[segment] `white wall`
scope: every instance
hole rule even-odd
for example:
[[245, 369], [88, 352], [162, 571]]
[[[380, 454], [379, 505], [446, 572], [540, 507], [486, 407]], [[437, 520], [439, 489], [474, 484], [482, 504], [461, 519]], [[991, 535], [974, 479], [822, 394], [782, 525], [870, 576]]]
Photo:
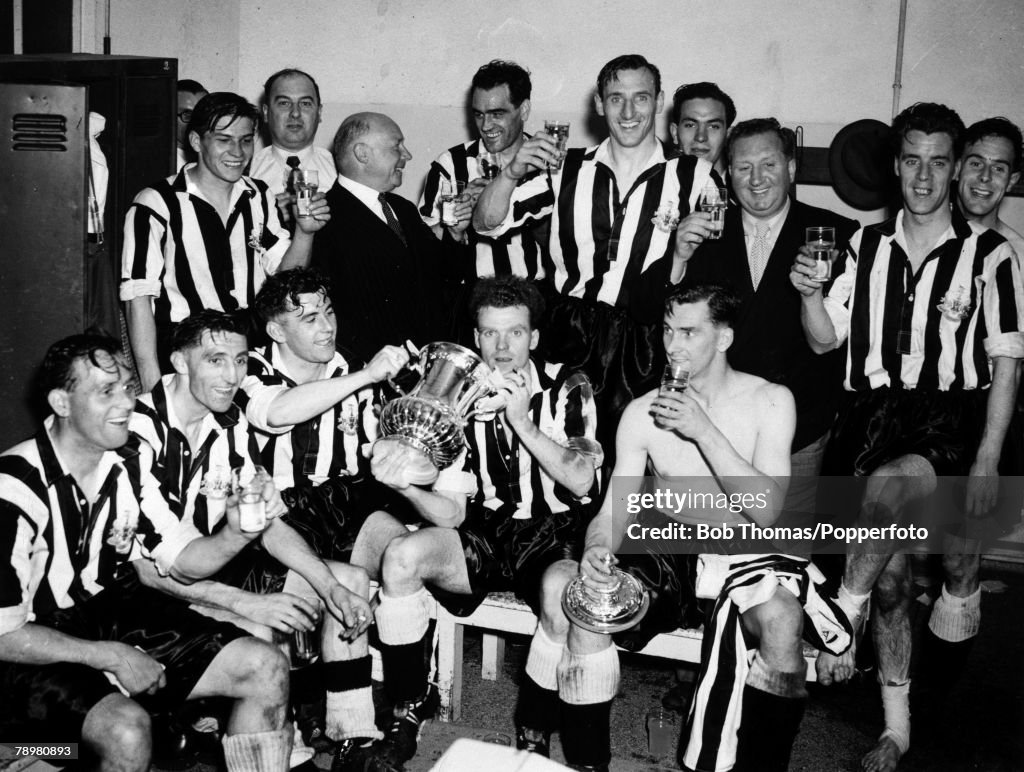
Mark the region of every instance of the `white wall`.
[[[464, 0], [287, 0], [111, 0], [114, 52], [178, 57], [180, 77], [194, 77], [212, 89], [237, 90], [256, 101], [265, 76], [286, 65], [307, 69], [319, 80], [326, 108], [318, 142], [326, 145], [343, 116], [360, 109], [377, 109], [391, 114], [403, 128], [413, 155], [402, 194], [417, 197], [429, 161], [446, 147], [468, 137], [464, 106], [469, 79], [477, 66], [495, 57], [513, 58], [532, 70], [534, 85], [532, 128], [551, 116], [573, 119], [573, 143], [589, 143], [599, 138], [587, 130], [594, 79], [603, 62], [620, 53], [641, 52], [661, 68], [667, 97], [680, 82], [714, 79], [735, 98], [741, 118], [772, 114], [788, 125], [804, 125], [807, 145], [826, 145], [839, 127], [859, 118], [890, 119], [899, 9], [899, 0], [730, 0], [716, 4], [691, 0], [508, 0], [496, 5]], [[1024, 4], [1018, 0], [909, 0], [901, 107], [920, 100], [943, 101], [958, 109], [967, 123], [995, 113], [1024, 122], [1024, 45]], [[827, 188], [803, 187], [799, 195], [807, 200], [850, 213]], [[1011, 199], [1003, 212], [1018, 229], [1024, 229], [1024, 200]], [[853, 213], [867, 223], [870, 213]]]

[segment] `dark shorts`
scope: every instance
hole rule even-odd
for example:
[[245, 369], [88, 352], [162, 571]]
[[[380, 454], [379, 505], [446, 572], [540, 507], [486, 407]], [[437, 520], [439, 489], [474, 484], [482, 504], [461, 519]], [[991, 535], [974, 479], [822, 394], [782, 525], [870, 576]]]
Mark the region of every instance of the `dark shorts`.
[[348, 562], [358, 533], [368, 516], [376, 511], [385, 511], [403, 522], [412, 523], [420, 521], [417, 513], [406, 498], [371, 477], [338, 477], [329, 480], [318, 486], [301, 485], [282, 491], [282, 498], [289, 511], [283, 519], [303, 536], [317, 554], [323, 559]]
[[[228, 643], [249, 634], [233, 625], [216, 621], [191, 610], [186, 604], [154, 590], [132, 583], [125, 587], [110, 588], [72, 608], [59, 610], [36, 623], [85, 640], [117, 641], [140, 648], [162, 664], [166, 670], [166, 686], [154, 695], [142, 694], [132, 698], [151, 713], [173, 712], [184, 702], [212, 661]], [[23, 741], [78, 742], [86, 715], [96, 703], [116, 690], [103, 673], [83, 665], [69, 664], [33, 665], [0, 662], [0, 739]]]
[[984, 426], [988, 392], [978, 390], [950, 392], [880, 388], [869, 392], [845, 393], [823, 464], [823, 474], [868, 476], [882, 465], [909, 454], [922, 456], [939, 476], [965, 475], [969, 472]]
[[[618, 554], [618, 568], [636, 577], [650, 592], [650, 606], [638, 625], [613, 635], [616, 644], [629, 651], [640, 651], [657, 635], [681, 628], [697, 627], [703, 622], [701, 610], [695, 594], [697, 554], [673, 552], [673, 541], [647, 541], [645, 552], [634, 554]], [[644, 526], [661, 527], [673, 521], [660, 512], [647, 510], [640, 513], [636, 520]]]
[[630, 401], [656, 387], [659, 383], [664, 364], [661, 324], [640, 324], [624, 311], [600, 302], [591, 302], [560, 295], [551, 303], [540, 344], [546, 361], [557, 362], [586, 373], [592, 384], [598, 411], [598, 438], [605, 450], [607, 461], [614, 453], [615, 430], [622, 412]]
[[490, 592], [512, 591], [537, 614], [539, 610], [542, 578], [548, 567], [559, 560], [579, 560], [582, 535], [587, 525], [587, 514], [581, 507], [546, 517], [514, 520], [508, 510], [492, 511], [479, 506], [470, 505], [466, 520], [458, 529], [472, 592], [468, 595], [448, 592], [435, 587], [429, 588], [434, 597], [453, 615], [466, 616], [474, 612]]

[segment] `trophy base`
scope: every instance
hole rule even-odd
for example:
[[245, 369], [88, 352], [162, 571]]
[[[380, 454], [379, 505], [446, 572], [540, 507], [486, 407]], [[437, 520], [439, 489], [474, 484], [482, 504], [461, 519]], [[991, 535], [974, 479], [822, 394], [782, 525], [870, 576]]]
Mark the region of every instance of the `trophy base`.
[[429, 453], [423, 444], [414, 439], [400, 436], [393, 436], [379, 439], [374, 444], [374, 449], [380, 446], [385, 454], [389, 455], [398, 454], [406, 469], [407, 478], [412, 485], [429, 485], [436, 481], [438, 474], [438, 468], [431, 462]]
[[562, 597], [562, 607], [568, 618], [583, 629], [596, 633], [610, 634], [625, 630], [639, 623], [649, 608], [650, 598], [647, 589], [633, 576], [616, 570], [620, 583], [610, 602], [596, 602], [581, 577], [573, 580], [566, 587]]

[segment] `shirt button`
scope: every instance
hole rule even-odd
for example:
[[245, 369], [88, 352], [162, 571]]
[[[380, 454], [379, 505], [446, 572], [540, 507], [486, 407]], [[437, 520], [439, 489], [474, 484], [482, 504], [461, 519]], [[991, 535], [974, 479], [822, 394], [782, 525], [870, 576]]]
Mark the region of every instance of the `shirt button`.
[[83, 507], [86, 506], [87, 503], [85, 499], [82, 499], [79, 501], [79, 505]]
[[187, 457], [190, 455], [190, 451], [188, 450], [184, 450], [183, 454], [186, 458]]

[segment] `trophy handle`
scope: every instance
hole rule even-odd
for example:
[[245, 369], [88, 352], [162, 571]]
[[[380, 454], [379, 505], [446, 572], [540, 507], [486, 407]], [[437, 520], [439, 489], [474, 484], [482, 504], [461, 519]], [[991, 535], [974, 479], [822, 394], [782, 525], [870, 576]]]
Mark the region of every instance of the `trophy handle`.
[[421, 353], [421, 349], [414, 344], [410, 340], [406, 340], [404, 345], [406, 349], [410, 354], [410, 358], [403, 368], [393, 375], [385, 380], [393, 390], [401, 396], [408, 396], [407, 392], [394, 380], [401, 371], [408, 370], [414, 370], [422, 375], [423, 371], [423, 365]]

